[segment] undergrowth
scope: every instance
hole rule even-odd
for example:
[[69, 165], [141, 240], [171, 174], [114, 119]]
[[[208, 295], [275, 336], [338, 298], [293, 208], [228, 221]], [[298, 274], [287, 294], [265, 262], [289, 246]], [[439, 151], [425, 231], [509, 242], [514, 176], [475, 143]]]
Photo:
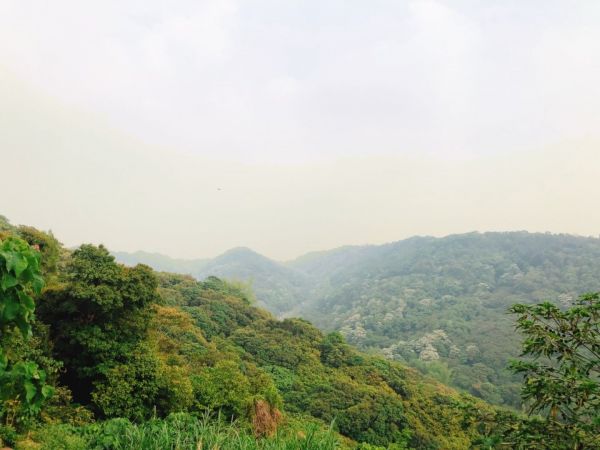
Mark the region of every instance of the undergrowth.
[[137, 450], [141, 449], [148, 450], [331, 450], [341, 448], [335, 433], [316, 424], [311, 424], [301, 429], [291, 426], [284, 427], [271, 437], [260, 439], [255, 438], [251, 431], [234, 423], [228, 423], [206, 416], [198, 418], [188, 414], [179, 413], [171, 415], [164, 419], [155, 419], [139, 424], [133, 423], [126, 419], [116, 419], [79, 427], [67, 425], [50, 425], [39, 429], [32, 433], [30, 437], [17, 443], [15, 450]]

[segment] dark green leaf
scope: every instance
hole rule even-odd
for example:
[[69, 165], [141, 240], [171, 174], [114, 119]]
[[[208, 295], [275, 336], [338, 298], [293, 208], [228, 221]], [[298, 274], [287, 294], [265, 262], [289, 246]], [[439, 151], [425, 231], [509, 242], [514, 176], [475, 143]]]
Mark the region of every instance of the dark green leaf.
[[31, 382], [29, 381], [25, 381], [24, 386], [24, 387], [26, 394], [26, 399], [27, 403], [31, 403], [37, 392], [36, 386]]

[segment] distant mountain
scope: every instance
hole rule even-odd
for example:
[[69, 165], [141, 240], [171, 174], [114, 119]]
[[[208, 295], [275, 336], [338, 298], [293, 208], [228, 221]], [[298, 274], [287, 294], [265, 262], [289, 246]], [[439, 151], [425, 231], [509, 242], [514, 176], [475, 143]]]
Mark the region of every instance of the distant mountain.
[[277, 315], [281, 315], [287, 311], [294, 309], [304, 300], [304, 296], [309, 295], [310, 289], [309, 276], [301, 272], [265, 257], [247, 248], [235, 248], [213, 259], [207, 264], [192, 274], [200, 280], [212, 275], [224, 278], [251, 282], [260, 306], [266, 307]]
[[[518, 355], [520, 337], [513, 332], [513, 318], [507, 315], [508, 306], [516, 302], [530, 303], [548, 299], [566, 305], [583, 292], [600, 290], [600, 239], [561, 235], [520, 232], [504, 233], [470, 233], [439, 238], [416, 237], [380, 246], [352, 246], [308, 254], [287, 263], [276, 262], [247, 249], [234, 249], [212, 260], [205, 261], [182, 271], [201, 279], [211, 275], [252, 281], [261, 304], [280, 316], [296, 315], [308, 319], [323, 329], [341, 331], [349, 341], [365, 349], [383, 353], [389, 358], [404, 361], [446, 382], [497, 404], [518, 405], [519, 379], [505, 371], [507, 360]], [[181, 272], [187, 262], [165, 258], [154, 261], [138, 260], [161, 270]], [[116, 254], [120, 262], [137, 263], [135, 255]]]
[[141, 263], [149, 266], [158, 271], [173, 272], [187, 274], [192, 274], [208, 263], [208, 259], [193, 259], [189, 260], [172, 258], [168, 256], [157, 253], [151, 253], [142, 251], [138, 251], [133, 253], [121, 252], [111, 252], [115, 256], [116, 260], [126, 265], [132, 266]]
[[310, 277], [302, 272], [265, 257], [247, 248], [241, 247], [232, 249], [213, 259], [184, 260], [171, 258], [167, 256], [154, 253], [138, 252], [133, 253], [119, 252], [112, 252], [119, 262], [129, 265], [143, 263], [159, 271], [189, 274], [200, 280], [204, 279], [211, 275], [226, 279], [243, 281], [251, 284], [257, 297], [259, 306], [266, 307], [274, 313], [280, 315], [297, 308], [310, 288]]

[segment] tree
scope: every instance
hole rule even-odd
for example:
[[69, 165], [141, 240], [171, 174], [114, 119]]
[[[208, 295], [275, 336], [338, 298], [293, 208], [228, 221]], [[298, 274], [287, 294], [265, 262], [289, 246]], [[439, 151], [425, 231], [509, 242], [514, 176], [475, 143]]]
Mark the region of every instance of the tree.
[[513, 371], [525, 375], [521, 395], [528, 406], [528, 414], [541, 414], [544, 422], [534, 421], [536, 432], [523, 433], [539, 444], [554, 448], [593, 448], [600, 444], [600, 342], [600, 293], [582, 295], [570, 309], [562, 310], [549, 302], [533, 305], [515, 304], [509, 311], [518, 315], [516, 328], [525, 334], [522, 354], [527, 360], [513, 361], [510, 366]]
[[146, 346], [141, 346], [130, 355], [126, 363], [113, 366], [105, 372], [101, 380], [95, 383], [92, 395], [92, 401], [103, 415], [107, 417], [126, 417], [132, 420], [140, 421], [146, 419], [152, 414], [157, 398], [159, 390], [159, 362], [155, 355]]
[[345, 342], [343, 336], [338, 332], [333, 332], [326, 335], [323, 339], [320, 345], [320, 356], [322, 363], [331, 367], [337, 368], [353, 363], [352, 358], [353, 356], [349, 346]]
[[44, 285], [44, 281], [40, 274], [40, 255], [24, 241], [15, 237], [9, 237], [0, 243], [0, 416], [7, 416], [7, 423], [24, 422], [39, 412], [44, 401], [52, 395], [54, 389], [46, 383], [46, 373], [33, 362], [25, 360], [15, 360], [16, 355], [12, 354], [8, 342], [16, 327], [24, 339], [30, 339], [32, 332], [32, 323], [34, 318], [35, 304], [33, 296], [39, 294]]
[[40, 305], [40, 317], [50, 326], [56, 357], [64, 362], [66, 371], [62, 379], [72, 390], [76, 401], [87, 403], [95, 399], [103, 399], [95, 405], [99, 412], [121, 411], [122, 407], [108, 405], [107, 396], [99, 393], [92, 395], [96, 389], [112, 386], [117, 378], [137, 380], [138, 374], [120, 372], [122, 365], [136, 365], [131, 356], [138, 354], [140, 345], [146, 338], [147, 330], [153, 310], [150, 306], [158, 300], [156, 278], [149, 267], [141, 265], [131, 268], [117, 264], [104, 246], [83, 245], [74, 251], [61, 283], [47, 290]]
[[197, 408], [201, 411], [207, 409], [214, 411], [220, 411], [228, 419], [237, 418], [246, 416], [252, 403], [251, 385], [249, 380], [241, 371], [238, 364], [233, 360], [217, 362], [214, 367], [205, 368], [200, 374], [192, 377], [195, 392], [197, 399]]
[[58, 265], [61, 254], [61, 243], [55, 238], [51, 232], [48, 233], [40, 231], [33, 227], [21, 225], [17, 230], [18, 235], [30, 245], [39, 251], [42, 257], [40, 268], [46, 279], [51, 276], [55, 275], [58, 269]]

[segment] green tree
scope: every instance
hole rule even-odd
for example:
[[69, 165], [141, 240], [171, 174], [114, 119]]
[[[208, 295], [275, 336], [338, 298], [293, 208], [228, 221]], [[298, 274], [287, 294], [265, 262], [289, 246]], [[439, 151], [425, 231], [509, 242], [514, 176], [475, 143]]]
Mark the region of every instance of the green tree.
[[6, 421], [10, 424], [26, 421], [39, 412], [44, 401], [53, 394], [53, 388], [46, 384], [46, 373], [33, 362], [25, 360], [16, 360], [8, 344], [16, 327], [25, 339], [30, 339], [32, 332], [32, 323], [34, 319], [35, 303], [32, 295], [39, 295], [44, 285], [44, 281], [40, 274], [40, 255], [24, 241], [15, 237], [9, 237], [0, 243], [0, 416], [6, 416]]
[[55, 238], [51, 232], [48, 233], [40, 231], [33, 227], [21, 225], [17, 230], [18, 235], [24, 240], [39, 251], [42, 257], [40, 268], [46, 279], [56, 274], [60, 257], [61, 249], [61, 243]]
[[108, 369], [101, 380], [95, 383], [92, 400], [105, 417], [126, 417], [130, 419], [140, 421], [146, 419], [151, 415], [156, 402], [159, 389], [159, 363], [157, 358], [143, 345], [132, 354], [130, 354], [126, 363], [117, 365]]
[[108, 388], [114, 391], [114, 381], [118, 379], [136, 381], [147, 376], [147, 369], [143, 368], [141, 376], [135, 369], [122, 370], [124, 364], [136, 365], [131, 356], [139, 353], [141, 344], [146, 338], [148, 326], [153, 310], [150, 306], [158, 300], [156, 278], [149, 267], [141, 265], [131, 268], [117, 264], [104, 246], [84, 245], [74, 251], [61, 283], [47, 290], [40, 305], [40, 317], [50, 326], [56, 358], [63, 360], [66, 370], [62, 380], [72, 389], [75, 400], [86, 404], [97, 399], [96, 407], [100, 412], [111, 416], [113, 411], [123, 411], [123, 406], [107, 404], [107, 395], [91, 394], [97, 389]]
[[562, 310], [549, 302], [533, 305], [515, 305], [509, 310], [518, 316], [516, 328], [525, 335], [522, 355], [529, 359], [511, 362], [512, 370], [525, 376], [521, 396], [528, 406], [528, 413], [543, 415], [543, 422], [534, 421], [536, 432], [520, 433], [537, 444], [549, 448], [569, 448], [573, 449], [594, 448], [599, 445], [600, 423], [600, 293], [582, 295], [570, 309]]
[[326, 335], [323, 339], [320, 345], [320, 356], [322, 363], [331, 367], [338, 368], [352, 363], [352, 357], [354, 356], [350, 348], [345, 342], [343, 336], [338, 332], [333, 332]]
[[197, 406], [200, 411], [207, 409], [214, 411], [221, 411], [224, 416], [229, 419], [247, 416], [252, 400], [250, 380], [240, 371], [238, 364], [234, 361], [229, 360], [227, 361], [219, 361], [214, 367], [206, 368], [198, 375], [193, 376], [192, 380], [197, 401]]

